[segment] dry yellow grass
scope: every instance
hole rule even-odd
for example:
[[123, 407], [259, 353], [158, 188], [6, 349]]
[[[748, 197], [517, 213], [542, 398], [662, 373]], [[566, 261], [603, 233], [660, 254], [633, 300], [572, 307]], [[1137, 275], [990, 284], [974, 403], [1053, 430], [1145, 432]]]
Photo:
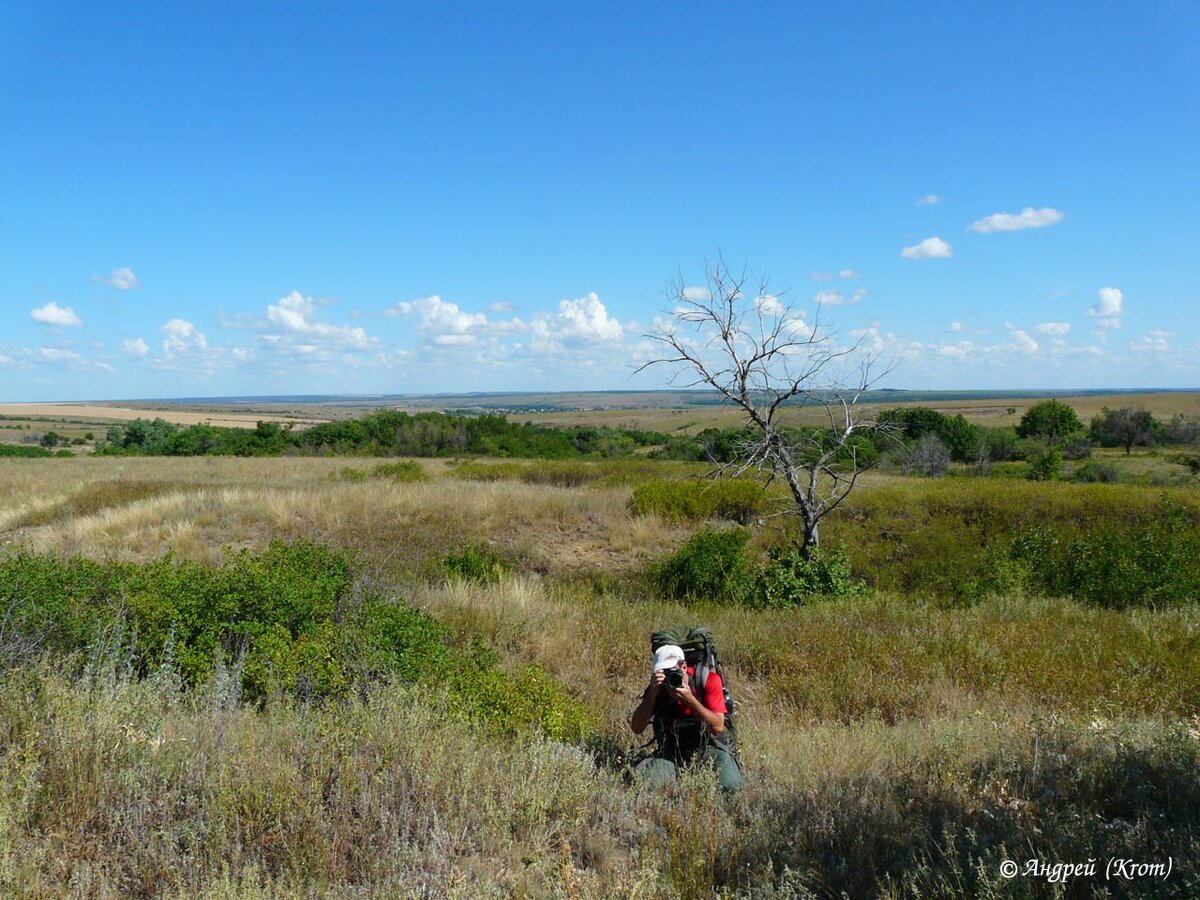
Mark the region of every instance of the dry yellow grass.
[[[577, 490], [515, 482], [482, 483], [443, 479], [419, 483], [397, 483], [384, 478], [352, 483], [336, 479], [346, 460], [301, 458], [237, 459], [211, 457], [200, 459], [139, 458], [13, 461], [0, 466], [0, 530], [6, 541], [40, 551], [142, 560], [170, 551], [182, 558], [210, 561], [220, 558], [223, 547], [261, 547], [273, 538], [308, 538], [356, 550], [378, 563], [422, 563], [470, 540], [499, 542], [543, 572], [597, 567], [624, 569], [679, 543], [685, 532], [654, 517], [632, 519], [627, 512], [629, 488]], [[90, 515], [16, 531], [14, 526], [101, 479], [152, 480], [179, 487], [165, 495], [105, 509]]]
[[307, 417], [303, 419], [273, 414], [239, 413], [234, 411], [200, 412], [169, 407], [152, 409], [92, 404], [48, 403], [0, 403], [0, 415], [22, 418], [31, 417], [47, 417], [75, 422], [120, 423], [139, 418], [159, 418], [181, 425], [207, 424], [230, 427], [253, 427], [259, 420], [284, 422], [295, 421], [301, 424], [311, 424], [324, 420], [318, 417]]
[[[481, 635], [513, 665], [537, 662], [599, 714], [602, 740], [626, 753], [635, 744], [626, 721], [647, 679], [648, 632], [667, 623], [701, 620], [715, 628], [738, 702], [743, 755], [751, 774], [744, 797], [726, 806], [700, 778], [659, 799], [624, 790], [615, 769], [595, 765], [584, 750], [531, 739], [501, 744], [447, 722], [402, 688], [383, 689], [369, 706], [273, 702], [260, 709], [196, 697], [163, 703], [150, 684], [83, 690], [48, 676], [37, 715], [15, 715], [37, 693], [11, 683], [10, 718], [28, 731], [20, 752], [9, 756], [0, 798], [0, 885], [43, 885], [42, 895], [119, 896], [133, 874], [166, 896], [316, 896], [345, 881], [344, 897], [371, 890], [399, 895], [420, 876], [445, 896], [708, 896], [713, 884], [699, 840], [751, 841], [768, 867], [803, 842], [818, 842], [831, 831], [867, 848], [923, 846], [902, 827], [979, 822], [1048, 767], [1069, 771], [1112, 745], [1128, 753], [1134, 729], [1147, 729], [1148, 754], [1179, 730], [1154, 702], [1159, 683], [1185, 685], [1178, 662], [1146, 649], [1193, 645], [1200, 626], [1193, 611], [1120, 613], [1025, 599], [947, 610], [886, 596], [779, 611], [683, 604], [635, 594], [631, 572], [679, 543], [687, 532], [654, 516], [629, 517], [629, 488], [563, 488], [514, 482], [345, 480], [342, 468], [371, 469], [378, 460], [292, 458], [258, 459], [81, 458], [0, 462], [0, 543], [57, 553], [144, 561], [170, 551], [182, 558], [214, 562], [226, 547], [260, 547], [273, 538], [307, 538], [361, 551], [367, 580], [429, 612], [464, 637]], [[520, 559], [520, 572], [491, 585], [445, 580], [432, 561], [464, 541], [495, 542]], [[167, 485], [164, 493], [29, 527], [11, 526], [103, 482]], [[1093, 707], [1057, 701], [1061, 682], [1113, 706], [1121, 717], [1119, 736], [1088, 727]], [[1047, 750], [1046, 719], [1069, 718], [1071, 742]], [[916, 490], [926, 483], [871, 473], [862, 490], [906, 480]], [[430, 475], [444, 475], [442, 462], [421, 461]], [[1128, 666], [1129, 694], [1109, 689], [1124, 677]], [[25, 796], [39, 798], [34, 827]], [[1104, 641], [1105, 631], [1121, 631], [1126, 642]], [[670, 856], [693, 851], [701, 866]]]

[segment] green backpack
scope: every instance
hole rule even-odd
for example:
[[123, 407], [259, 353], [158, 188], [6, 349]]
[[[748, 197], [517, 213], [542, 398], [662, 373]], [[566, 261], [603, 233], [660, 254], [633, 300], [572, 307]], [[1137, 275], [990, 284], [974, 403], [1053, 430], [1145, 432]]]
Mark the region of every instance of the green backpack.
[[[651, 634], [651, 652], [656, 652], [660, 646], [671, 644], [679, 646], [684, 652], [687, 663], [694, 667], [692, 690], [702, 697], [709, 675], [714, 672], [721, 677], [726, 708], [724, 733], [718, 735], [707, 731], [706, 738], [715, 746], [729, 753], [742, 769], [742, 765], [737, 753], [737, 737], [734, 701], [730, 692], [728, 679], [721, 668], [711, 630], [702, 626], [673, 626]], [[655, 721], [655, 735], [661, 745], [664, 737], [659, 733], [660, 725], [656, 716]]]

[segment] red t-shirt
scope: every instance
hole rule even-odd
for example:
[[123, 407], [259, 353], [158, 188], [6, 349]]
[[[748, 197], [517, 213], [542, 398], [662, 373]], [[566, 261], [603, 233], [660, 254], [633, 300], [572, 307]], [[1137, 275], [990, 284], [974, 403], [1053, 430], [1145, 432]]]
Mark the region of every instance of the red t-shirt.
[[[720, 675], [715, 672], [710, 672], [703, 690], [697, 695], [703, 705], [712, 712], [724, 714], [728, 712], [725, 701], [723, 683]], [[681, 701], [677, 701], [665, 703], [663, 715], [668, 730], [678, 716], [694, 716], [695, 714], [691, 707], [687, 706]], [[689, 680], [694, 677], [694, 667], [690, 665], [686, 667]]]

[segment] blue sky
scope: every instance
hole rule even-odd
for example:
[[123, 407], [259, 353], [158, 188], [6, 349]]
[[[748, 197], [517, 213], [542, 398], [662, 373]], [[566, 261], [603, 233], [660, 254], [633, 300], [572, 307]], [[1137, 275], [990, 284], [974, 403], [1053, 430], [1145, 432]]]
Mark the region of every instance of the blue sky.
[[815, 313], [898, 363], [887, 385], [916, 388], [1200, 387], [1199, 197], [1200, 8], [1194, 4], [756, 4], [740, 11], [727, 4], [301, 5], [41, 3], [0, 10], [0, 401], [261, 394], [649, 388], [664, 386], [667, 371], [630, 377], [648, 351], [643, 335], [671, 305], [663, 287], [678, 272], [699, 285], [702, 259], [717, 255], [771, 276], [771, 288], [811, 321]]

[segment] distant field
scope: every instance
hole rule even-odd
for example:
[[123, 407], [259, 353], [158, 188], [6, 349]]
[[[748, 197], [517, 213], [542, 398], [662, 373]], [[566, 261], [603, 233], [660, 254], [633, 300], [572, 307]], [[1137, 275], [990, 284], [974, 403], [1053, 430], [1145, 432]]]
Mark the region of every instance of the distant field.
[[[735, 409], [728, 407], [692, 407], [680, 408], [647, 407], [638, 409], [619, 408], [577, 411], [513, 413], [511, 419], [556, 425], [587, 425], [634, 428], [668, 432], [694, 433], [709, 427], [730, 427], [739, 424], [741, 418]], [[1168, 419], [1180, 413], [1190, 417], [1200, 416], [1200, 392], [1160, 392], [1153, 393], [1062, 396], [1063, 401], [1073, 407], [1085, 424], [1104, 407], [1133, 406], [1148, 409], [1158, 420]], [[863, 409], [875, 411], [897, 407], [921, 406], [934, 409], [948, 415], [963, 415], [967, 420], [980, 425], [997, 426], [1015, 425], [1030, 406], [1042, 399], [1023, 396], [1011, 398], [962, 399], [903, 401], [864, 404]], [[826, 414], [820, 406], [796, 410], [795, 421], [807, 424], [818, 424]]]
[[[108, 425], [138, 418], [161, 418], [180, 425], [209, 424], [217, 426], [250, 428], [258, 421], [294, 422], [302, 426], [321, 422], [356, 417], [382, 407], [417, 413], [437, 410], [503, 414], [513, 421], [558, 426], [602, 426], [656, 431], [671, 434], [693, 434], [707, 428], [737, 427], [743, 419], [733, 407], [712, 404], [710, 395], [693, 392], [665, 391], [661, 392], [600, 392], [581, 394], [450, 395], [376, 398], [372, 400], [349, 398], [256, 398], [251, 402], [220, 398], [209, 401], [129, 401], [83, 404], [53, 403], [0, 403], [0, 442], [20, 442], [33, 432], [54, 429], [68, 438], [100, 439]], [[1049, 395], [1017, 393], [1008, 398], [990, 393], [978, 396], [947, 392], [897, 392], [893, 395], [875, 393], [861, 408], [871, 412], [901, 406], [925, 406], [951, 416], [960, 414], [973, 423], [991, 426], [1014, 426], [1029, 407]], [[1200, 417], [1200, 392], [1167, 391], [1140, 393], [1081, 394], [1066, 392], [1060, 397], [1075, 409], [1085, 424], [1104, 407], [1134, 406], [1147, 409], [1161, 421], [1182, 413], [1190, 418]], [[820, 405], [794, 409], [790, 420], [800, 424], [820, 424], [826, 415]]]
[[[669, 433], [693, 433], [711, 427], [733, 427], [741, 421], [734, 408], [713, 403], [711, 395], [695, 391], [625, 392], [616, 391], [579, 393], [393, 396], [370, 399], [341, 398], [255, 399], [253, 403], [218, 400], [177, 402], [127, 401], [123, 407], [95, 406], [110, 415], [119, 408], [127, 418], [152, 414], [187, 425], [199, 421], [234, 425], [259, 419], [315, 422], [354, 417], [376, 408], [391, 408], [412, 412], [442, 410], [503, 414], [514, 421], [563, 426], [584, 425], [653, 430]], [[893, 394], [874, 392], [862, 408], [871, 411], [903, 406], [925, 406], [950, 415], [962, 414], [968, 421], [991, 426], [1015, 425], [1031, 404], [1055, 395], [1041, 392], [1015, 392], [1007, 398], [1001, 392], [926, 392], [900, 391]], [[1059, 397], [1073, 407], [1085, 423], [1103, 408], [1131, 405], [1148, 409], [1156, 418], [1165, 419], [1177, 414], [1200, 417], [1200, 391], [1126, 392], [1095, 394], [1064, 391]], [[795, 422], [818, 424], [824, 414], [819, 406], [796, 410]]]
[[24, 422], [38, 422], [44, 425], [46, 419], [67, 424], [112, 424], [143, 418], [159, 417], [171, 422], [184, 425], [206, 424], [228, 427], [253, 427], [258, 420], [281, 421], [296, 421], [306, 425], [325, 420], [329, 417], [309, 415], [301, 418], [276, 414], [253, 412], [236, 412], [229, 409], [205, 412], [165, 404], [151, 408], [99, 404], [9, 403], [0, 405], [0, 415]]

